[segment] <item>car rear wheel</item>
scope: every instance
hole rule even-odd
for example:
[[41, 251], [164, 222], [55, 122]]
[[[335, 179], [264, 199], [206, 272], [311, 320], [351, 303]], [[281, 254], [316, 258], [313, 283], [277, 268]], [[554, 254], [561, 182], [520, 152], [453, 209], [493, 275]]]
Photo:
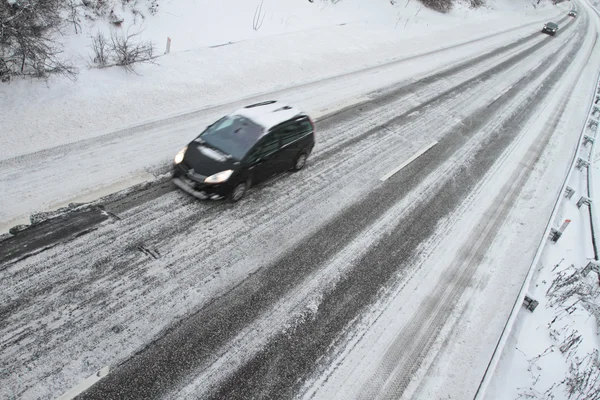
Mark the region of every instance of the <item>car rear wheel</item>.
[[241, 182], [236, 185], [231, 192], [229, 196], [229, 199], [233, 202], [237, 202], [242, 199], [248, 190], [250, 186], [250, 182], [248, 181], [244, 181], [246, 182]]
[[305, 152], [301, 152], [297, 157], [294, 163], [293, 171], [299, 171], [304, 168], [305, 164], [306, 166], [307, 155]]

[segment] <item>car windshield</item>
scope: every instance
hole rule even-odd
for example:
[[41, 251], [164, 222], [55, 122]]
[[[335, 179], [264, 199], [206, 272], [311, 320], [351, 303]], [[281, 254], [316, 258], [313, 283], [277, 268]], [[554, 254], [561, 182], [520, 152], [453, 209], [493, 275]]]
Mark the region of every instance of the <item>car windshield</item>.
[[244, 156], [262, 136], [264, 129], [245, 117], [235, 116], [226, 116], [207, 128], [200, 136], [200, 137], [206, 144], [232, 156], [237, 160], [241, 160]]
[[547, 23], [546, 26], [553, 29], [558, 27], [558, 25], [554, 23], [550, 22], [551, 23]]

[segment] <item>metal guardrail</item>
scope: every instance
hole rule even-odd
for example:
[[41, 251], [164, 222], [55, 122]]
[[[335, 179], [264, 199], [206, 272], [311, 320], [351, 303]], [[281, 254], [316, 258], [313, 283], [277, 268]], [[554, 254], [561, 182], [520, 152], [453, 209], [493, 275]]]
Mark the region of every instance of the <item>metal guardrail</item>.
[[[475, 395], [473, 400], [483, 400], [497, 366], [524, 302], [527, 292], [532, 280], [536, 265], [538, 264], [547, 242], [552, 228], [553, 222], [556, 218], [560, 206], [583, 144], [583, 140], [593, 111], [595, 106], [595, 99], [600, 90], [600, 71], [596, 80], [596, 89], [593, 94], [590, 107], [586, 121], [581, 131], [579, 139], [579, 143], [572, 157], [571, 165], [565, 178], [560, 192], [556, 199], [552, 213], [549, 219], [543, 236], [542, 237], [533, 261], [530, 266], [529, 270], [503, 330], [496, 347]], [[590, 157], [591, 161], [588, 168], [588, 197], [591, 197], [593, 192], [592, 173], [596, 139], [592, 144], [592, 148]], [[597, 239], [593, 228], [595, 220], [595, 208], [593, 200], [590, 205], [590, 214], [592, 229], [592, 238], [595, 250], [598, 248], [596, 244]], [[600, 13], [597, 10], [593, 9], [596, 14], [600, 17]]]
[[[598, 138], [598, 123], [593, 124], [594, 136], [590, 144], [592, 144], [588, 158], [587, 177], [587, 183], [588, 198], [592, 199], [589, 205], [589, 211], [592, 241], [594, 252], [594, 258], [597, 262], [599, 259], [599, 250], [597, 232], [598, 234], [597, 226], [598, 228], [597, 222], [596, 203], [595, 199], [593, 186], [594, 178], [593, 180], [594, 161], [596, 150], [596, 145]], [[599, 80], [596, 90], [596, 100], [592, 107], [595, 113], [595, 108], [598, 107], [595, 103], [600, 97], [600, 82]], [[586, 122], [586, 127], [590, 127], [591, 113], [590, 113]]]

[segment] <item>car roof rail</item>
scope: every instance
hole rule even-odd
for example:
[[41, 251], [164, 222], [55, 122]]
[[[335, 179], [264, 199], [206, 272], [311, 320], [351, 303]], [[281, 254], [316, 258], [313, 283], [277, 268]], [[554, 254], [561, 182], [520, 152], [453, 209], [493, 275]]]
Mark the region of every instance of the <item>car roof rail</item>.
[[268, 105], [273, 104], [277, 102], [276, 100], [268, 100], [270, 101], [266, 101], [253, 104], [243, 107], [247, 109], [251, 108]]

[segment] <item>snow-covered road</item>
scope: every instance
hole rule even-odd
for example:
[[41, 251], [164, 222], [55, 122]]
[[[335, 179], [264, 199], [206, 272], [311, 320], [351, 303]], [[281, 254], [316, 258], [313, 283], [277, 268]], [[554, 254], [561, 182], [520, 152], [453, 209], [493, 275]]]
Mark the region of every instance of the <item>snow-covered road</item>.
[[[292, 57], [269, 65], [260, 65], [260, 73], [247, 72], [249, 77], [230, 76], [228, 84], [217, 88], [203, 87], [202, 91], [211, 92], [209, 104], [203, 95], [203, 107], [169, 118], [160, 115], [157, 121], [105, 133], [79, 125], [90, 118], [76, 114], [91, 111], [81, 105], [71, 112], [68, 106], [51, 116], [45, 116], [47, 106], [40, 109], [45, 112], [36, 118], [24, 119], [19, 110], [7, 110], [0, 122], [5, 130], [15, 130], [6, 138], [0, 154], [0, 233], [7, 232], [12, 226], [28, 223], [31, 213], [52, 210], [74, 202], [87, 202], [138, 183], [150, 181], [164, 170], [180, 147], [198, 134], [199, 129], [213, 122], [221, 116], [243, 105], [267, 99], [276, 98], [298, 106], [317, 119], [348, 106], [366, 101], [376, 96], [373, 92], [404, 83], [414, 82], [435, 71], [491, 51], [506, 43], [511, 43], [536, 31], [545, 20], [557, 14], [556, 10], [547, 10], [534, 18], [499, 23], [490, 31], [482, 30], [480, 26], [465, 26], [459, 33], [448, 33], [443, 45], [435, 35], [383, 47], [385, 51], [359, 52], [341, 48], [342, 54], [332, 53], [328, 47], [317, 49], [327, 60], [316, 59], [301, 62], [298, 73], [292, 74], [291, 63], [300, 63]], [[336, 31], [326, 32], [316, 31], [311, 38], [292, 36], [282, 43], [265, 43], [279, 51], [286, 49], [289, 41], [309, 41], [327, 34], [342, 40], [345, 36]], [[242, 43], [221, 57], [241, 57], [240, 52], [257, 51], [252, 43]], [[24, 123], [36, 122], [38, 118], [44, 120], [59, 119], [61, 126], [31, 127]], [[165, 110], [173, 110], [172, 100], [162, 98], [151, 103], [164, 104]], [[266, 87], [286, 87], [262, 95]], [[99, 107], [93, 118], [110, 111]], [[306, 57], [314, 52], [305, 49], [301, 54]], [[126, 116], [137, 115], [132, 112], [122, 112]], [[340, 66], [341, 60], [347, 60], [346, 65]], [[126, 101], [117, 97], [114, 102]], [[97, 126], [108, 118], [101, 118]], [[559, 18], [565, 18], [563, 9]]]
[[[576, 83], [597, 74], [598, 55], [593, 53], [598, 31], [597, 21], [584, 13], [576, 19], [566, 18], [566, 7], [561, 7], [560, 32], [555, 38], [540, 34], [538, 24], [527, 25], [502, 35], [271, 94], [301, 105], [317, 118], [317, 145], [306, 170], [274, 179], [253, 189], [240, 205], [194, 201], [163, 178], [107, 197], [86, 208], [46, 222], [0, 243], [0, 302], [0, 398], [55, 398], [106, 366], [111, 372], [82, 396], [92, 398], [355, 398], [444, 397], [466, 398], [474, 393], [535, 251], [578, 136], [568, 125], [586, 118], [577, 111], [590, 98]], [[40, 157], [70, 159], [66, 173], [82, 186], [65, 188], [70, 193], [89, 190], [84, 178], [106, 168], [99, 155], [110, 154], [115, 176], [104, 182], [119, 182], [143, 166], [156, 176], [167, 170], [174, 135], [184, 143], [197, 128], [238, 104], [231, 104], [39, 153]], [[32, 188], [61, 191], [62, 177], [31, 170]], [[22, 165], [0, 161], [13, 178], [20, 177], [32, 160], [24, 155]], [[139, 151], [140, 135], [157, 146], [144, 146], [145, 156], [128, 163], [128, 153]], [[391, 176], [391, 172], [418, 153], [415, 160]], [[4, 219], [13, 218], [19, 211], [2, 209]], [[430, 66], [417, 76], [412, 69], [426, 63]], [[465, 375], [449, 375], [460, 364]], [[54, 198], [66, 200], [69, 195], [55, 191]], [[77, 169], [76, 159], [93, 164]]]

